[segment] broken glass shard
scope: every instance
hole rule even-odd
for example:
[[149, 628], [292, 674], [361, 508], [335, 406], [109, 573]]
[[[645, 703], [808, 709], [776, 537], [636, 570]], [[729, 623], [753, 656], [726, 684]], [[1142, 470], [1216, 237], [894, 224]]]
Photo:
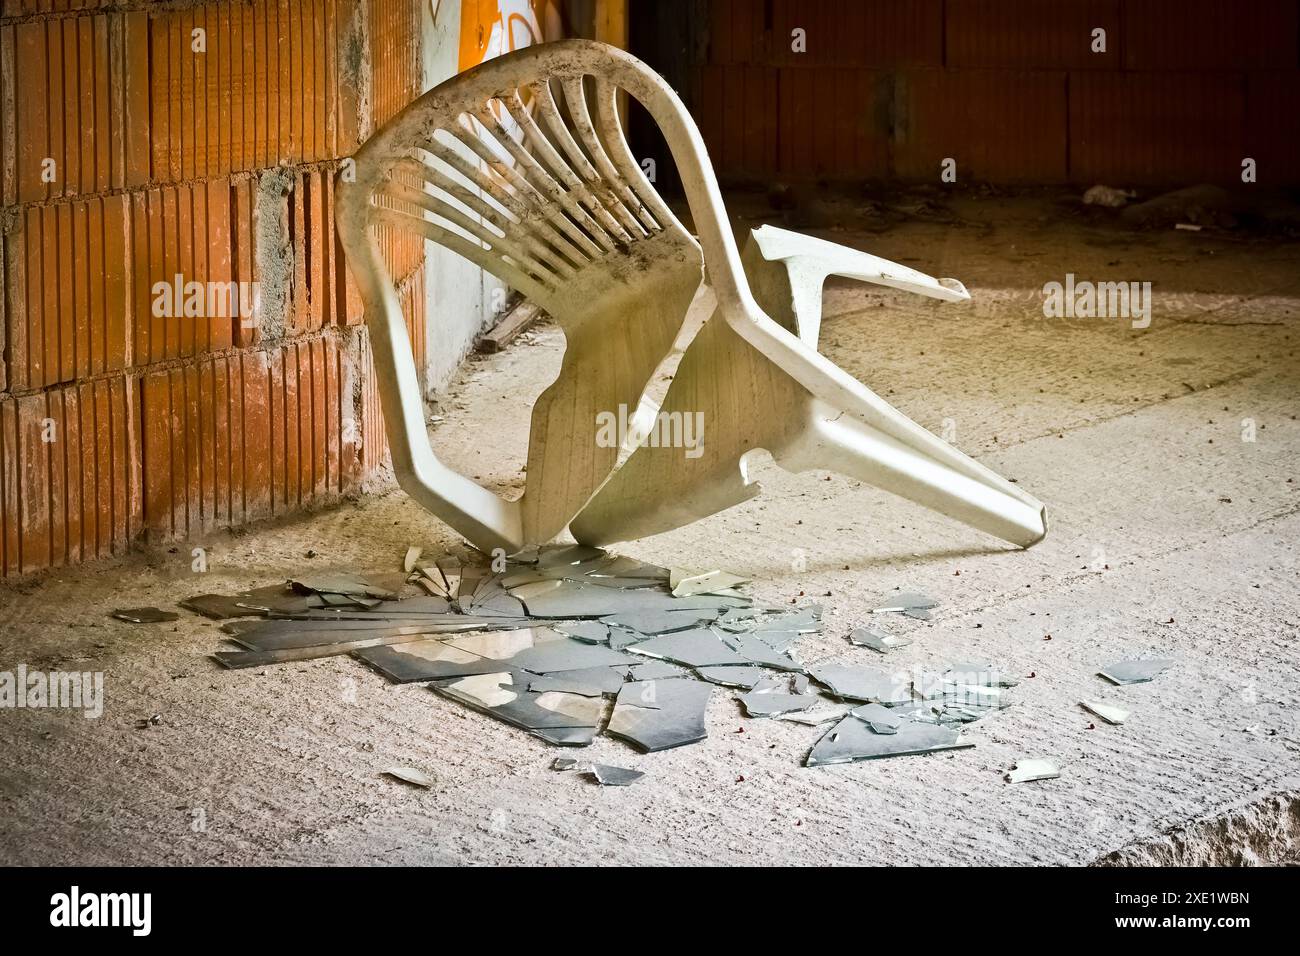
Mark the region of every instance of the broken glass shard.
[[775, 692], [753, 692], [741, 695], [739, 699], [744, 707], [748, 716], [756, 718], [775, 716], [808, 709], [818, 702], [819, 698], [813, 695], [797, 695]]
[[435, 780], [432, 776], [416, 768], [401, 766], [387, 768], [383, 772], [387, 775], [417, 787], [428, 789], [434, 786]]
[[629, 588], [661, 588], [667, 585], [669, 580], [669, 572], [665, 569], [628, 558], [609, 556], [606, 560], [595, 566], [578, 566], [588, 568], [582, 578], [586, 581], [608, 587]]
[[848, 700], [879, 703], [903, 703], [912, 699], [910, 681], [903, 675], [890, 674], [873, 668], [848, 666], [833, 664], [823, 664], [808, 668], [808, 672], [814, 680], [826, 687], [836, 696]]
[[1060, 777], [1060, 771], [1054, 763], [1045, 759], [1023, 759], [1018, 761], [1010, 771], [1006, 773], [1004, 779], [1011, 783], [1029, 782], [1039, 780], [1054, 779]]
[[1122, 685], [1149, 682], [1176, 662], [1172, 659], [1139, 659], [1121, 661], [1103, 668], [1098, 674], [1115, 684]]
[[625, 681], [625, 669], [614, 667], [595, 667], [568, 671], [561, 671], [530, 679], [528, 689], [535, 692], [558, 691], [592, 697], [617, 694]]
[[601, 764], [592, 764], [588, 772], [601, 786], [628, 786], [646, 775], [642, 771]]
[[370, 611], [382, 602], [376, 598], [368, 598], [363, 596], [329, 592], [315, 592], [326, 608], [358, 608]]
[[330, 656], [337, 656], [364, 649], [411, 642], [420, 640], [419, 635], [373, 637], [326, 645], [284, 648], [268, 650], [218, 651], [210, 656], [231, 670], [275, 664], [317, 659]]
[[815, 726], [842, 718], [850, 709], [844, 705], [820, 704], [807, 710], [775, 715], [775, 719], [788, 721], [808, 726]]
[[853, 716], [865, 722], [876, 734], [896, 734], [905, 720], [895, 712], [879, 704], [869, 703], [852, 709], [849, 713]]
[[422, 614], [439, 615], [449, 615], [453, 613], [451, 602], [443, 596], [422, 596], [398, 601], [381, 601], [371, 609], [374, 617], [401, 616], [409, 616]]
[[[785, 652], [803, 636], [802, 632], [794, 631], [761, 630], [752, 632], [748, 636], [766, 645], [774, 651]], [[735, 633], [745, 633], [743, 632], [731, 632]]]
[[606, 705], [601, 698], [556, 692], [531, 692], [521, 685], [528, 677], [506, 671], [470, 676], [429, 685], [436, 693], [528, 731], [536, 736], [555, 744], [573, 746], [589, 744], [595, 738]]
[[446, 597], [445, 589], [436, 586], [427, 578], [421, 574], [413, 575], [412, 583], [422, 589], [431, 596]]
[[943, 724], [948, 725], [969, 723], [979, 720], [1001, 708], [984, 708], [968, 705], [944, 704], [937, 712], [938, 721]]
[[297, 590], [322, 594], [332, 594], [385, 599], [391, 599], [396, 597], [395, 593], [370, 581], [361, 575], [348, 572], [336, 572], [319, 574], [294, 578], [290, 582]]
[[650, 661], [645, 663], [635, 664], [627, 668], [630, 680], [645, 682], [685, 676], [685, 671], [678, 667], [663, 661]]
[[625, 665], [636, 662], [636, 658], [624, 652], [599, 645], [592, 645], [561, 636], [558, 640], [541, 643], [520, 651], [509, 658], [507, 662], [510, 667], [529, 671], [540, 674], [547, 674], [557, 671], [569, 671], [604, 666]]
[[692, 595], [717, 593], [747, 582], [748, 579], [720, 570], [697, 572], [678, 570], [672, 570], [669, 583], [673, 595], [677, 597], [687, 597]]
[[715, 619], [717, 612], [709, 610], [686, 609], [669, 611], [660, 610], [644, 611], [633, 611], [614, 614], [602, 619], [608, 624], [648, 635], [655, 635], [690, 629]]
[[903, 722], [894, 734], [879, 734], [863, 721], [849, 714], [827, 732], [814, 746], [805, 763], [809, 767], [957, 749], [967, 749], [975, 745], [961, 742], [959, 731], [923, 723]]
[[892, 649], [904, 647], [910, 645], [911, 640], [901, 636], [889, 635], [863, 628], [858, 628], [851, 632], [848, 639], [852, 644], [869, 648], [884, 653]]
[[158, 623], [174, 621], [180, 617], [176, 612], [164, 611], [155, 607], [143, 607], [130, 609], [121, 609], [113, 611], [111, 616], [116, 619], [132, 623]]
[[539, 551], [537, 562], [539, 566], [550, 567], [571, 565], [598, 560], [606, 557], [607, 553], [604, 549], [582, 545], [558, 545], [542, 547]]
[[525, 618], [525, 610], [522, 602], [508, 594], [504, 589], [499, 590], [491, 589], [481, 599], [476, 596], [471, 603], [471, 609], [474, 614], [509, 616]]
[[757, 620], [763, 613], [762, 609], [753, 607], [728, 609], [720, 615], [716, 622], [718, 626], [731, 631], [742, 632], [751, 630], [755, 625]]
[[536, 582], [513, 588], [511, 594], [524, 602], [527, 613], [534, 617], [577, 619], [582, 618], [603, 617], [637, 605], [635, 596], [640, 593], [590, 585], [586, 585], [562, 579]]
[[1117, 706], [1095, 699], [1086, 699], [1079, 702], [1081, 706], [1107, 723], [1114, 725], [1122, 725], [1129, 716], [1129, 712]]
[[435, 595], [450, 597], [447, 593], [446, 582], [436, 565], [425, 564], [427, 565], [417, 565], [416, 570], [418, 575], [418, 579], [423, 585], [427, 585], [426, 590]]
[[628, 741], [643, 751], [652, 752], [693, 743], [706, 738], [705, 713], [713, 685], [687, 678], [666, 679], [626, 683], [620, 692], [607, 728], [610, 734]]
[[382, 674], [394, 683], [407, 683], [499, 672], [502, 666], [500, 661], [484, 658], [439, 640], [420, 640], [396, 645], [370, 647], [354, 651], [353, 656]]
[[511, 585], [507, 584], [511, 596], [527, 605], [535, 599], [552, 592], [567, 588], [571, 585], [562, 579], [547, 578], [546, 579]]
[[697, 675], [709, 682], [725, 686], [751, 690], [762, 678], [762, 671], [755, 666], [746, 664], [733, 666], [707, 666], [695, 668]]
[[[275, 650], [299, 647], [322, 646], [349, 642], [369, 638], [411, 635], [418, 637], [448, 637], [461, 632], [483, 629], [483, 624], [444, 625], [425, 622], [379, 622], [375, 624], [359, 621], [318, 622], [312, 621], [260, 621], [256, 622], [230, 622], [222, 626], [235, 642], [254, 650]], [[238, 629], [233, 628], [235, 624], [244, 625]]]
[[448, 555], [436, 560], [436, 565], [445, 582], [448, 597], [454, 601], [459, 598], [462, 570], [459, 558]]
[[1002, 687], [965, 684], [957, 684], [944, 680], [943, 685], [943, 693], [940, 699], [948, 706], [972, 707], [984, 709], [998, 709], [1008, 706], [1007, 689]]
[[241, 603], [245, 598], [237, 596], [231, 596], [212, 594], [204, 594], [190, 597], [178, 602], [179, 606], [195, 612], [210, 619], [221, 620], [243, 617], [260, 616], [264, 614], [264, 610]]
[[523, 628], [512, 630], [467, 634], [448, 639], [449, 645], [480, 657], [503, 661], [513, 657], [523, 651], [538, 645], [556, 641], [567, 640], [564, 636], [548, 628]]
[[923, 700], [942, 700], [949, 692], [953, 685], [942, 675], [927, 671], [914, 675], [912, 682], [912, 689], [915, 696]]
[[906, 592], [890, 595], [883, 599], [880, 605], [873, 609], [873, 613], [899, 613], [922, 620], [930, 619], [929, 610], [938, 606], [939, 602], [923, 594]]
[[794, 631], [802, 633], [813, 633], [821, 630], [822, 605], [813, 604], [794, 611], [783, 611], [767, 613], [757, 618], [754, 628], [754, 632], [770, 631]]
[[801, 672], [804, 667], [789, 656], [772, 648], [757, 634], [742, 634], [724, 633], [721, 639], [742, 658], [750, 662], [778, 670]]
[[922, 700], [914, 700], [909, 702], [893, 705], [888, 709], [893, 713], [903, 719], [934, 724], [940, 723], [940, 714], [942, 707], [931, 702]]
[[611, 649], [620, 650], [645, 639], [646, 636], [634, 631], [624, 628], [615, 626], [608, 628], [609, 636], [608, 645]]
[[632, 653], [663, 659], [695, 667], [734, 665], [743, 665], [747, 663], [746, 659], [725, 645], [714, 632], [706, 628], [698, 628], [659, 636], [633, 645], [630, 649]]
[[607, 588], [628, 589], [661, 589], [665, 581], [657, 578], [618, 577], [601, 574], [590, 574], [582, 576], [581, 581], [588, 584]]
[[603, 576], [608, 576], [624, 578], [652, 578], [662, 582], [668, 582], [670, 575], [669, 569], [624, 556], [609, 555], [609, 559], [599, 570], [588, 573]]
[[298, 613], [324, 607], [326, 602], [318, 594], [302, 594], [294, 591], [285, 584], [277, 584], [248, 590], [240, 593], [236, 598], [241, 607], [279, 613]]
[[473, 600], [484, 580], [491, 576], [491, 570], [485, 567], [463, 565], [461, 569], [461, 577], [458, 595], [453, 603], [458, 610], [467, 610], [472, 606]]
[[586, 620], [553, 625], [555, 629], [577, 640], [593, 644], [607, 644], [609, 640], [609, 627], [605, 623], [598, 621]]

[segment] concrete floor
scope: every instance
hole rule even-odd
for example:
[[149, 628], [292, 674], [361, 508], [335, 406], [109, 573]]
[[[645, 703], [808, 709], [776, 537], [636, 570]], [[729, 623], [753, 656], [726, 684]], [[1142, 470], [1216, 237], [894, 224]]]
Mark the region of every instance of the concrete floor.
[[[657, 563], [719, 566], [753, 577], [752, 593], [763, 602], [821, 601], [826, 632], [798, 645], [804, 661], [882, 662], [843, 638], [886, 589], [924, 590], [944, 602], [933, 623], [899, 623], [915, 642], [889, 658], [901, 670], [983, 658], [1022, 675], [1012, 708], [967, 730], [975, 750], [808, 770], [800, 764], [820, 730], [743, 716], [727, 690], [714, 693], [705, 743], [649, 756], [603, 737], [583, 756], [648, 772], [635, 787], [606, 789], [548, 768], [555, 749], [413, 685], [396, 686], [347, 658], [228, 673], [205, 657], [220, 644], [216, 624], [185, 614], [177, 624], [138, 626], [107, 619], [113, 607], [171, 603], [188, 594], [270, 583], [303, 566], [396, 570], [409, 543], [437, 551], [455, 539], [398, 492], [380, 493], [323, 514], [208, 540], [209, 572], [192, 574], [188, 545], [0, 587], [0, 668], [103, 670], [106, 710], [97, 721], [59, 710], [0, 710], [0, 862], [61, 864], [240, 863], [884, 863], [1295, 862], [1300, 834], [1300, 656], [1296, 652], [1300, 614], [1300, 408], [1300, 245], [1180, 232], [1133, 234], [1082, 222], [1037, 199], [970, 199], [954, 204], [964, 224], [913, 223], [878, 234], [839, 230], [827, 236], [969, 284], [974, 303], [954, 308], [840, 283], [828, 289], [822, 351], [936, 432], [950, 419], [958, 445], [1047, 502], [1053, 531], [1042, 545], [1022, 553], [849, 479], [760, 468], [765, 495], [726, 514], [619, 550]], [[520, 488], [527, 401], [555, 374], [562, 340], [544, 327], [499, 356], [469, 362], [443, 402], [435, 441], [452, 464], [500, 489]], [[1153, 282], [1156, 309], [1145, 332], [1115, 320], [1042, 318], [1040, 289], [1066, 276]], [[1152, 683], [1113, 689], [1093, 675], [1101, 664], [1136, 656], [1176, 657], [1178, 664]], [[1052, 757], [1063, 769], [1059, 781], [1010, 786], [1001, 774], [1020, 757]], [[1123, 728], [1094, 722], [1076, 704], [1089, 695], [1121, 702], [1133, 712]], [[433, 790], [419, 791], [380, 776], [392, 764], [416, 765], [437, 777]], [[1255, 442], [1243, 441], [1243, 419], [1255, 421]], [[162, 722], [140, 731], [135, 722], [156, 713]]]

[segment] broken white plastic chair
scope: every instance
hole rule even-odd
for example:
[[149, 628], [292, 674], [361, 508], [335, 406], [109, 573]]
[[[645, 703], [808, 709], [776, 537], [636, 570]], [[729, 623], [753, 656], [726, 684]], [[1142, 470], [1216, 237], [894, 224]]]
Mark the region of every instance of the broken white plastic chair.
[[[821, 284], [827, 274], [849, 275], [947, 300], [967, 297], [962, 287], [844, 247], [768, 227], [755, 233], [745, 256], [756, 287], [751, 290], [700, 135], [677, 96], [655, 72], [616, 47], [570, 39], [495, 58], [432, 89], [378, 131], [355, 155], [355, 181], [338, 183], [337, 225], [365, 306], [395, 471], [402, 489], [480, 548], [512, 551], [551, 540], [569, 524], [579, 541], [606, 542], [671, 528], [727, 507], [757, 493], [744, 476], [745, 455], [761, 447], [789, 469], [828, 468], [861, 478], [1025, 547], [1041, 539], [1046, 529], [1042, 504], [917, 425], [817, 352]], [[524, 495], [507, 501], [440, 463], [430, 447], [415, 366], [393, 280], [385, 267], [375, 230], [410, 230], [456, 252], [512, 285], [550, 313], [563, 330], [567, 345], [560, 373], [534, 404]], [[704, 413], [708, 423], [703, 455], [689, 460], [677, 449], [637, 448], [618, 470], [620, 447], [597, 439], [598, 415], [638, 408], [649, 381], [685, 347], [663, 409]], [[642, 173], [626, 144], [616, 109], [620, 89], [643, 106], [662, 131], [682, 180], [699, 241], [684, 228]]]

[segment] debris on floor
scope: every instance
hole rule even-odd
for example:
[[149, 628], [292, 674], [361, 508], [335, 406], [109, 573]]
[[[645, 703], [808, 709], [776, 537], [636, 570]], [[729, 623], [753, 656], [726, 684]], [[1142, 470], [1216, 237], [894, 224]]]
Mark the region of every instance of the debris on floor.
[[742, 695], [739, 699], [748, 716], [755, 718], [770, 717], [806, 710], [819, 702], [819, 698], [814, 695], [803, 695], [783, 693], [773, 691], [765, 692], [756, 691]]
[[644, 772], [626, 768], [595, 763], [591, 765], [590, 769], [585, 771], [591, 776], [602, 786], [628, 786], [645, 776]]
[[1123, 725], [1129, 715], [1129, 712], [1117, 706], [1093, 699], [1086, 699], [1079, 702], [1081, 707], [1108, 723], [1114, 725]]
[[879, 704], [869, 703], [856, 708], [850, 711], [851, 715], [867, 723], [871, 730], [878, 734], [896, 734], [903, 723], [903, 718], [886, 707]]
[[607, 729], [610, 734], [625, 740], [644, 752], [654, 752], [697, 742], [706, 738], [705, 710], [713, 688], [708, 684], [688, 678], [671, 678], [660, 680], [630, 682], [620, 689]]
[[758, 667], [747, 663], [742, 665], [704, 666], [695, 669], [698, 676], [710, 682], [724, 686], [748, 690], [753, 690], [763, 678], [764, 672]]
[[773, 715], [776, 720], [783, 720], [808, 726], [817, 726], [842, 717], [852, 708], [846, 705], [836, 705], [825, 703], [819, 703], [805, 710]]
[[1126, 207], [1121, 214], [1122, 222], [1138, 228], [1166, 228], [1182, 223], [1231, 228], [1237, 224], [1237, 218], [1233, 211], [1234, 203], [1232, 196], [1223, 187], [1207, 184], [1201, 184], [1164, 193], [1153, 198]]
[[416, 768], [404, 766], [385, 768], [383, 773], [398, 780], [420, 788], [428, 789], [434, 786], [435, 780], [432, 776]]
[[[1016, 683], [988, 664], [955, 664], [937, 673], [895, 674], [854, 663], [827, 662], [805, 668], [794, 652], [802, 636], [821, 632], [821, 607], [764, 608], [736, 589], [746, 580], [722, 571], [672, 571], [592, 547], [573, 545], [529, 549], [495, 571], [487, 556], [467, 547], [430, 561], [416, 545], [406, 549], [403, 575], [324, 571], [232, 595], [198, 595], [180, 604], [223, 623], [220, 630], [238, 648], [215, 651], [214, 658], [231, 669], [349, 654], [395, 683], [424, 682], [435, 694], [559, 746], [587, 746], [604, 733], [647, 753], [696, 743], [707, 738], [706, 709], [716, 690], [727, 687], [749, 717], [777, 719], [823, 731], [804, 761], [813, 766], [971, 747], [961, 739], [961, 727], [1007, 706], [1006, 691]], [[922, 594], [895, 593], [875, 610], [925, 619], [938, 602]], [[589, 771], [603, 785], [626, 785], [640, 773], [557, 757], [553, 769]], [[849, 642], [881, 651], [910, 642], [859, 627]]]
[[746, 578], [718, 570], [703, 572], [694, 572], [674, 570], [670, 573], [669, 584], [675, 597], [685, 597], [698, 594], [715, 594], [729, 592], [732, 588], [748, 582]]
[[155, 607], [143, 607], [130, 609], [119, 609], [112, 612], [111, 616], [116, 619], [132, 623], [161, 623], [179, 620], [179, 614], [162, 610]]
[[974, 744], [961, 741], [959, 732], [948, 728], [915, 721], [902, 721], [894, 731], [879, 734], [867, 721], [850, 712], [825, 734], [814, 746], [806, 761], [808, 767], [898, 756], [922, 754], [945, 750], [972, 748]]
[[929, 620], [931, 616], [929, 611], [939, 606], [939, 602], [923, 594], [915, 593], [901, 593], [887, 597], [882, 604], [873, 609], [873, 613], [901, 613], [909, 617], [924, 620]]
[[1171, 659], [1139, 659], [1121, 661], [1105, 667], [1098, 674], [1116, 685], [1124, 685], [1148, 682], [1176, 663]]
[[1124, 206], [1137, 195], [1135, 191], [1119, 189], [1105, 185], [1100, 184], [1090, 187], [1083, 195], [1082, 200], [1084, 204], [1101, 206], [1111, 208], [1119, 208]]
[[910, 681], [897, 675], [866, 667], [857, 667], [834, 664], [824, 664], [811, 667], [808, 672], [812, 678], [830, 690], [837, 698], [867, 703], [900, 704], [912, 701], [912, 686]]
[[1003, 776], [1008, 783], [1018, 783], [1059, 778], [1060, 774], [1059, 768], [1052, 762], [1047, 759], [1020, 759], [1010, 771]]
[[565, 746], [583, 746], [591, 743], [599, 732], [605, 709], [604, 700], [577, 694], [551, 691], [539, 692], [528, 690], [524, 682], [528, 678], [521, 672], [499, 671], [494, 673], [477, 674], [449, 681], [435, 682], [429, 686], [436, 693], [518, 727], [550, 743]]
[[901, 636], [889, 635], [863, 628], [857, 628], [851, 632], [848, 638], [849, 642], [857, 646], [863, 646], [884, 653], [892, 649], [908, 646], [912, 643], [910, 639]]

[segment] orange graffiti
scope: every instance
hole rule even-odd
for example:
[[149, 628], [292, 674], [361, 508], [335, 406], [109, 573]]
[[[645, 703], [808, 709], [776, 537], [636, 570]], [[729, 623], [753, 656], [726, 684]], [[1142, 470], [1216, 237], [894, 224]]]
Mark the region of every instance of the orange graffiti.
[[558, 8], [554, 0], [462, 0], [460, 40], [458, 70], [463, 71], [502, 54], [549, 40], [560, 39], [563, 33]]

